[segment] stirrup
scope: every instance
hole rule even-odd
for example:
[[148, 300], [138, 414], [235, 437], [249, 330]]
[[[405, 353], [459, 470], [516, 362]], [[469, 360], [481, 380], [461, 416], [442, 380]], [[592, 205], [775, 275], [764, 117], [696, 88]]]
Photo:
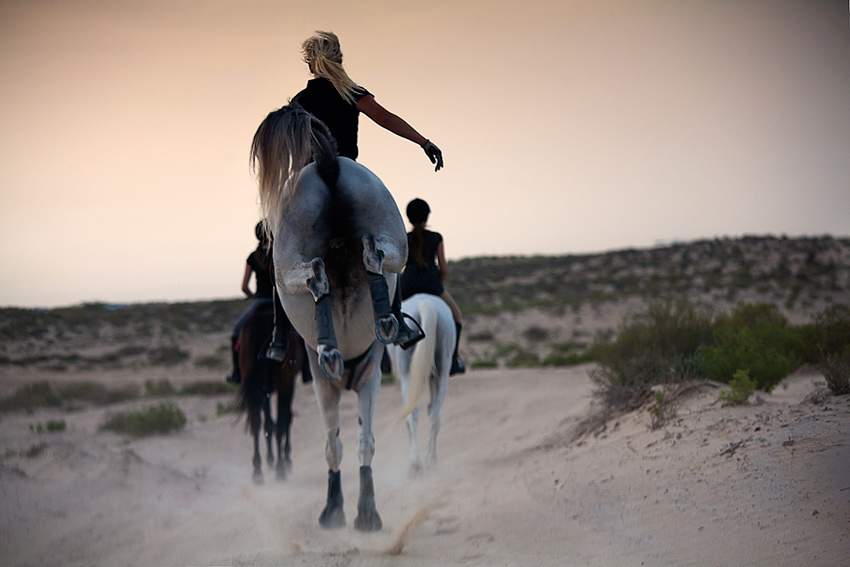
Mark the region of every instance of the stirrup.
[[410, 348], [420, 341], [425, 338], [425, 334], [420, 324], [411, 316], [405, 313], [401, 313], [402, 318], [408, 318], [413, 322], [417, 329], [412, 329], [404, 324], [400, 325], [398, 336], [395, 343], [404, 350], [406, 350]]
[[278, 342], [278, 338], [277, 328], [272, 332], [272, 336], [265, 340], [269, 343], [269, 347], [266, 351], [266, 358], [270, 360], [275, 360], [278, 362], [283, 362], [286, 358], [286, 346], [282, 343]]
[[287, 350], [278, 345], [273, 344], [266, 350], [265, 356], [267, 359], [282, 362], [285, 360]]

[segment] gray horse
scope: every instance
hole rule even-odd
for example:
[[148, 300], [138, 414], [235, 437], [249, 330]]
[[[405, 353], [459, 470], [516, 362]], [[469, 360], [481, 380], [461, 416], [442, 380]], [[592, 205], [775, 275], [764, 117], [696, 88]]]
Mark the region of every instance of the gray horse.
[[371, 463], [374, 455], [373, 415], [381, 380], [380, 364], [385, 345], [398, 335], [398, 322], [389, 312], [388, 297], [392, 297], [408, 253], [405, 226], [394, 199], [379, 179], [362, 164], [337, 156], [335, 142], [324, 124], [295, 104], [270, 113], [257, 130], [252, 143], [252, 160], [258, 175], [261, 202], [269, 230], [273, 233], [276, 288], [289, 319], [308, 345], [313, 384], [326, 432], [326, 458], [329, 468], [327, 504], [318, 521], [326, 529], [345, 526], [340, 475], [341, 452], [339, 404], [343, 390], [352, 390], [358, 394], [360, 430], [356, 449], [360, 460], [360, 491], [355, 529], [372, 532], [383, 527], [375, 503]]

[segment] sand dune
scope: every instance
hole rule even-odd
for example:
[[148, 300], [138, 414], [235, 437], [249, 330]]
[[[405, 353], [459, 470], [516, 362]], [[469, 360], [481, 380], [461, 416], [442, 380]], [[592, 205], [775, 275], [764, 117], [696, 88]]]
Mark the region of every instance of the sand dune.
[[[112, 407], [66, 413], [41, 409], [33, 415], [5, 414], [0, 422], [0, 495], [0, 555], [6, 565], [418, 565], [600, 566], [617, 565], [709, 565], [836, 566], [844, 563], [850, 552], [850, 397], [829, 398], [820, 404], [805, 401], [819, 377], [799, 373], [749, 407], [721, 407], [715, 388], [704, 388], [679, 401], [676, 417], [654, 431], [646, 409], [621, 418], [597, 433], [574, 442], [571, 435], [592, 404], [586, 366], [569, 369], [476, 371], [452, 379], [444, 411], [437, 467], [416, 478], [408, 475], [406, 428], [389, 426], [401, 398], [397, 384], [382, 388], [376, 423], [377, 451], [374, 463], [377, 501], [385, 526], [378, 534], [362, 534], [353, 529], [357, 497], [356, 396], [343, 398], [343, 481], [348, 527], [334, 531], [323, 531], [316, 522], [325, 498], [326, 469], [318, 413], [311, 388], [299, 384], [295, 402], [293, 469], [287, 481], [277, 482], [269, 469], [263, 486], [251, 482], [251, 442], [233, 416], [215, 417], [216, 398], [177, 398], [190, 423], [179, 435], [130, 440], [97, 429]], [[38, 436], [28, 425], [56, 418], [65, 419], [67, 431]]]

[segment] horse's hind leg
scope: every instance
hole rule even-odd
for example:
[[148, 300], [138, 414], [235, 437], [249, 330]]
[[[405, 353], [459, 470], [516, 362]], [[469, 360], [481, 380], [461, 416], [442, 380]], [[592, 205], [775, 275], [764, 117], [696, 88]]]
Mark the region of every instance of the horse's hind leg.
[[[278, 457], [276, 471], [278, 480], [284, 480], [291, 467], [291, 460], [290, 455], [291, 451], [290, 436], [292, 417], [292, 402], [295, 379], [295, 362], [300, 360], [300, 353], [296, 356], [290, 354], [285, 363], [286, 366], [280, 378], [281, 382], [278, 389], [277, 397], [278, 401], [277, 408], [276, 437]], [[290, 341], [290, 353], [295, 352], [292, 341]]]
[[428, 409], [430, 420], [430, 433], [428, 451], [426, 459], [426, 466], [431, 467], [435, 465], [437, 460], [437, 454], [436, 450], [437, 438], [441, 425], [441, 408], [445, 399], [448, 380], [447, 374], [444, 369], [440, 369], [439, 377], [431, 381], [431, 400]]
[[253, 465], [253, 479], [256, 484], [263, 484], [262, 459], [260, 453], [260, 446], [259, 441], [261, 425], [260, 407], [249, 407], [249, 414], [250, 426], [253, 437], [253, 445], [254, 451], [252, 463]]
[[275, 455], [273, 448], [273, 437], [275, 425], [271, 414], [270, 395], [266, 394], [263, 401], [264, 427], [264, 435], [266, 440], [267, 458], [268, 465], [271, 467], [274, 465]]

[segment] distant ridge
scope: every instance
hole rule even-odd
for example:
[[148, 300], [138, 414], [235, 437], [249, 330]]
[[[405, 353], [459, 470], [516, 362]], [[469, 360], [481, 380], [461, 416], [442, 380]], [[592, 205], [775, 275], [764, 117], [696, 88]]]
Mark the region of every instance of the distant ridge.
[[[557, 310], [576, 309], [583, 305], [686, 296], [703, 303], [770, 302], [792, 311], [813, 311], [821, 305], [835, 303], [850, 305], [850, 238], [825, 236], [791, 238], [767, 236], [748, 236], [681, 243], [645, 249], [630, 249], [582, 255], [479, 257], [450, 262], [447, 285], [466, 315], [487, 314], [536, 308]], [[247, 303], [240, 299], [210, 301], [116, 305], [99, 303], [52, 309], [0, 308], [0, 355], [8, 356], [11, 349], [33, 350], [44, 341], [119, 344], [142, 338], [167, 340], [171, 336], [211, 333], [227, 333]]]
[[477, 257], [450, 263], [447, 286], [466, 313], [493, 313], [506, 310], [514, 311], [534, 307], [573, 307], [587, 302], [602, 303], [637, 297], [647, 299], [686, 295], [694, 299], [708, 302], [720, 298], [728, 302], [751, 297], [792, 308], [799, 303], [816, 300], [841, 303], [850, 303], [850, 239], [827, 236], [794, 238], [765, 236], [745, 236], [674, 244], [644, 249], [627, 249], [596, 254], [516, 257]]

